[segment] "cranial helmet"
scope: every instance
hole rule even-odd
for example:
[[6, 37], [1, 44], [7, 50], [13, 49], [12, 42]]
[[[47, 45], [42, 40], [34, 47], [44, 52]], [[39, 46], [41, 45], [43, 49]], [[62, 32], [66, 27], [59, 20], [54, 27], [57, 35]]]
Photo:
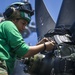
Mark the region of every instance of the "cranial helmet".
[[[3, 14], [5, 18], [6, 19], [10, 19], [15, 17], [16, 18], [22, 18], [26, 20], [28, 21], [26, 22], [30, 22], [32, 14], [33, 16], [34, 14], [34, 10], [32, 10], [32, 7], [30, 3], [28, 2], [17, 2], [13, 3], [7, 8]], [[20, 12], [19, 16], [17, 12], [16, 11], [16, 10]], [[12, 14], [17, 13], [14, 15]], [[13, 16], [12, 17], [12, 15], [13, 15]]]

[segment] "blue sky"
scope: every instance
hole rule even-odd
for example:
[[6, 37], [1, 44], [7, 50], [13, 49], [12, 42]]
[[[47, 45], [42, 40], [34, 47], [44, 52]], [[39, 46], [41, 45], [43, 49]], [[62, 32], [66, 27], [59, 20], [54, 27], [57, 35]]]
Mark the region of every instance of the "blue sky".
[[60, 9], [62, 2], [62, 0], [43, 0], [47, 8], [47, 9], [49, 12], [54, 21], [56, 22], [57, 20]]
[[[50, 14], [54, 20], [56, 22], [61, 5], [62, 1], [63, 0], [43, 0]], [[0, 12], [3, 13], [6, 8], [12, 3], [18, 1], [23, 1], [21, 0], [0, 0]], [[29, 0], [29, 1], [32, 5], [33, 9], [35, 6], [34, 1], [36, 0]]]
[[[55, 22], [57, 21], [58, 16], [62, 2], [62, 0], [43, 0], [46, 6], [48, 11], [49, 11], [49, 13]], [[0, 0], [0, 13], [3, 13], [6, 8], [11, 4], [14, 2], [21, 1], [23, 0]], [[32, 33], [32, 35], [28, 38], [24, 40], [28, 43], [31, 43], [31, 45], [35, 45], [37, 42], [37, 34], [36, 33]], [[28, 1], [32, 4], [33, 10], [35, 7], [35, 3], [34, 5], [35, 1], [36, 0], [30, 0]], [[33, 22], [35, 20], [35, 16], [33, 16], [32, 19]], [[32, 39], [31, 40], [31, 38], [32, 38]]]

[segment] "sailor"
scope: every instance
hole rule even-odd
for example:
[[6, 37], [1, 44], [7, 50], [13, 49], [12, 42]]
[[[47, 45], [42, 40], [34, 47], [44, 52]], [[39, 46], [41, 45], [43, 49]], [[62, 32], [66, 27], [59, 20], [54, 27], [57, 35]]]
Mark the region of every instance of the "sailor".
[[[8, 75], [11, 75], [13, 71], [14, 65], [15, 60], [18, 58], [30, 57], [38, 53], [43, 50], [47, 50], [48, 51], [53, 49], [55, 42], [52, 40], [48, 40], [47, 38], [43, 38], [37, 45], [33, 46], [28, 46], [25, 42], [21, 34], [21, 32], [25, 30], [25, 26], [26, 26], [30, 23], [32, 15], [34, 14], [34, 11], [33, 11], [30, 3], [28, 2], [16, 2], [12, 4], [5, 10], [5, 12], [3, 14], [5, 19], [4, 21], [0, 23], [0, 61], [2, 65], [0, 65], [0, 75], [7, 75], [8, 72]], [[7, 63], [5, 64], [7, 65], [3, 65], [3, 62]], [[35, 37], [34, 38], [35, 40]], [[3, 66], [5, 67], [2, 67]]]

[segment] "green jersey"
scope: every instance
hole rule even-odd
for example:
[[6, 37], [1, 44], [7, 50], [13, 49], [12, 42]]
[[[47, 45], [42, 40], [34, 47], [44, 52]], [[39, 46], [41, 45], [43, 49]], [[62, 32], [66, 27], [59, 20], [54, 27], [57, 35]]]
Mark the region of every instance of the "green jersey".
[[22, 35], [20, 33], [17, 28], [14, 24], [13, 22], [9, 21], [4, 21], [0, 23], [0, 59], [5, 60], [7, 65], [9, 75], [13, 70], [14, 66], [14, 63], [17, 57], [21, 58], [23, 56], [28, 52], [29, 48], [29, 47], [25, 42], [23, 39]]

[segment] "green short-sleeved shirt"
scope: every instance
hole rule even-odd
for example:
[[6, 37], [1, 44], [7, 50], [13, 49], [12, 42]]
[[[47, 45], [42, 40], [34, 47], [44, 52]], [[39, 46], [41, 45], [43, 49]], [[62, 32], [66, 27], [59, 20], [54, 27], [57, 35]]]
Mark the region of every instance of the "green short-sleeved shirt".
[[8, 72], [11, 73], [13, 69], [14, 65], [14, 64], [16, 57], [20, 57], [19, 58], [23, 56], [28, 52], [29, 48], [29, 47], [25, 42], [22, 37], [16, 26], [15, 26], [13, 22], [9, 21], [3, 21], [5, 22], [1, 22], [0, 25], [0, 59], [6, 60], [6, 63], [8, 68]]

